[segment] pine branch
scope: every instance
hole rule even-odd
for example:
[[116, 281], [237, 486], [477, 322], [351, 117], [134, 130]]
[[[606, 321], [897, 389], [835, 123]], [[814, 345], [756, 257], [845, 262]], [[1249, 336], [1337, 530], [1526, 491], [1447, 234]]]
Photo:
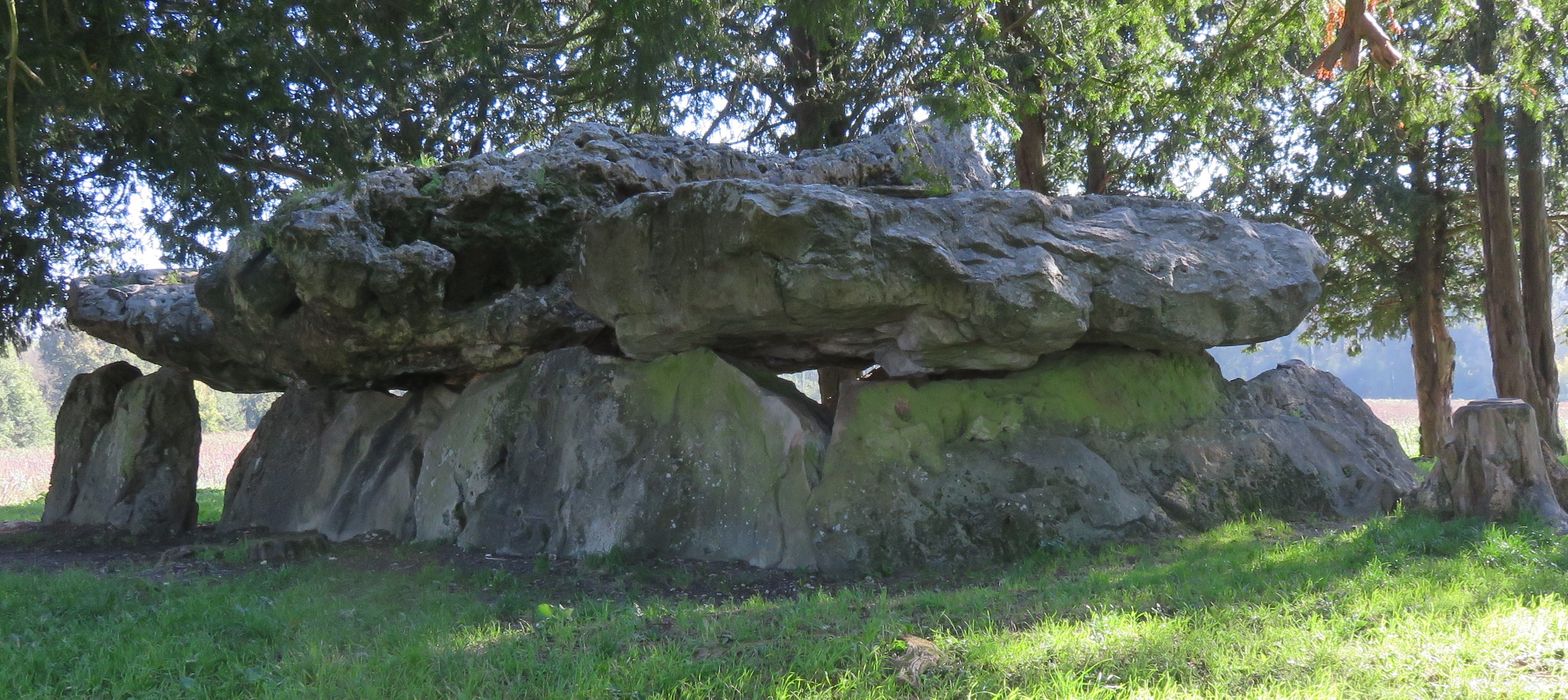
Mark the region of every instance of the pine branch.
[[290, 178], [307, 185], [317, 186], [326, 184], [327, 180], [297, 166], [265, 159], [257, 158], [234, 152], [220, 153], [217, 159], [218, 163], [227, 166], [249, 171], [267, 173]]

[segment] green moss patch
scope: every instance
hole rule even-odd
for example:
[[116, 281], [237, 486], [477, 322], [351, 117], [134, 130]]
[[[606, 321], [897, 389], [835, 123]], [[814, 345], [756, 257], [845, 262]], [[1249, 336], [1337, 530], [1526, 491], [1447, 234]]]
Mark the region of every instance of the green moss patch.
[[1046, 358], [1032, 369], [999, 378], [932, 381], [919, 386], [906, 382], [889, 382], [860, 388], [847, 418], [853, 425], [867, 422], [884, 426], [921, 425], [944, 442], [963, 438], [989, 440], [1022, 428], [1052, 427], [1071, 432], [1090, 430], [1125, 432], [1166, 429], [1184, 425], [1214, 413], [1222, 397], [1222, 380], [1206, 354], [1157, 354], [1126, 349], [1097, 348], [1092, 351], [1071, 351]]

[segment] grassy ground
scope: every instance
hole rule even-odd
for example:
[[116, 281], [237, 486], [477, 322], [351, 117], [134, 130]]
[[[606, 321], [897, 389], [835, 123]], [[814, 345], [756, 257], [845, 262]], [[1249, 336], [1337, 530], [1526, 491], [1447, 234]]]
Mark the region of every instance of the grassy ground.
[[[198, 558], [162, 562], [160, 549], [47, 530], [0, 531], [0, 688], [6, 698], [99, 697], [1242, 697], [1568, 697], [1568, 542], [1533, 524], [1497, 526], [1400, 514], [1351, 529], [1301, 533], [1273, 520], [1249, 520], [1184, 540], [1045, 554], [1014, 565], [845, 582], [735, 567], [601, 560], [580, 564], [494, 559], [437, 548], [371, 544], [338, 545], [309, 560], [271, 565], [245, 562], [246, 541], [205, 534], [213, 549]], [[37, 520], [42, 498], [0, 507], [0, 520]], [[202, 523], [214, 522], [221, 511], [222, 490], [204, 487], [199, 494]]]
[[[217, 522], [222, 512], [224, 491], [220, 488], [201, 488], [197, 490], [198, 522], [208, 524]], [[40, 495], [33, 499], [22, 503], [10, 505], [0, 505], [0, 521], [38, 521], [42, 518], [45, 497]]]
[[[1494, 526], [1397, 515], [1346, 531], [1301, 535], [1271, 520], [1240, 522], [1188, 540], [1051, 554], [1018, 564], [888, 581], [823, 582], [810, 577], [674, 564], [514, 562], [404, 546], [339, 546], [318, 559], [284, 565], [158, 564], [151, 555], [99, 570], [69, 568], [52, 574], [0, 566], [0, 686], [18, 697], [438, 697], [513, 697], [1561, 697], [1568, 694], [1568, 544], [1533, 525]], [[747, 577], [780, 576], [766, 595], [751, 595]]]

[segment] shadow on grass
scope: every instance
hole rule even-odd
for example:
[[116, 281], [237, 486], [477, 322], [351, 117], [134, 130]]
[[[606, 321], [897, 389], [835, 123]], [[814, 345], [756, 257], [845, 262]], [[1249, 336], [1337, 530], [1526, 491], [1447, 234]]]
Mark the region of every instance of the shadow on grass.
[[[79, 570], [50, 575], [1, 575], [0, 619], [7, 620], [13, 653], [0, 654], [0, 673], [41, 697], [66, 688], [89, 694], [303, 694], [351, 697], [537, 695], [586, 696], [1002, 696], [1049, 697], [1146, 694], [1338, 696], [1404, 688], [1416, 695], [1509, 695], [1494, 671], [1535, 652], [1521, 644], [1568, 637], [1564, 545], [1537, 524], [1498, 526], [1400, 514], [1347, 530], [1304, 536], [1275, 521], [1254, 518], [1181, 540], [1049, 553], [1018, 563], [847, 581], [729, 566], [605, 559], [581, 563], [490, 559], [434, 546], [357, 545], [332, 548], [330, 559], [182, 578], [139, 571], [109, 577]], [[899, 676], [904, 634], [933, 639], [942, 659], [912, 681]], [[1529, 623], [1511, 637], [1493, 622], [1513, 615]], [[1451, 662], [1435, 669], [1430, 656], [1439, 651]]]

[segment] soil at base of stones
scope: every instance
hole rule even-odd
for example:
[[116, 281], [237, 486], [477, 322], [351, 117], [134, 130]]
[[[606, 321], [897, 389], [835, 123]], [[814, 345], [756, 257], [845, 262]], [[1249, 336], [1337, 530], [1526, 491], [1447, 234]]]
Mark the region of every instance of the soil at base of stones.
[[200, 526], [186, 536], [161, 539], [137, 539], [102, 528], [65, 525], [44, 526], [34, 522], [0, 521], [0, 572], [57, 572], [80, 569], [106, 576], [134, 576], [157, 582], [232, 577], [261, 569], [325, 560], [337, 566], [368, 571], [415, 572], [427, 566], [447, 567], [466, 573], [503, 572], [538, 590], [566, 598], [616, 598], [635, 593], [673, 598], [717, 602], [758, 597], [767, 599], [784, 598], [855, 583], [860, 579], [830, 579], [806, 572], [759, 569], [742, 564], [666, 560], [590, 561], [495, 556], [444, 545], [416, 546], [396, 543], [384, 534], [373, 533], [340, 543], [324, 543], [278, 561], [255, 559], [256, 544], [297, 535], [273, 537], [264, 533], [218, 532], [212, 525]]
[[[428, 566], [444, 567], [475, 575], [497, 572], [516, 577], [518, 583], [559, 599], [624, 599], [634, 595], [717, 603], [739, 601], [755, 597], [771, 600], [868, 584], [892, 593], [994, 583], [1000, 565], [937, 567], [916, 571], [850, 577], [751, 567], [745, 564], [665, 559], [575, 560], [496, 556], [445, 545], [403, 545], [378, 532], [339, 543], [325, 543], [304, 549], [302, 554], [272, 561], [254, 559], [257, 543], [295, 538], [299, 535], [272, 536], [265, 533], [221, 532], [205, 524], [184, 536], [161, 539], [135, 538], [103, 528], [0, 520], [0, 572], [30, 573], [81, 570], [108, 576], [134, 576], [155, 582], [230, 578], [258, 570], [321, 560], [362, 571], [416, 572]], [[1319, 521], [1294, 525], [1291, 537], [1314, 537], [1354, 527], [1352, 522]], [[1064, 564], [1055, 571], [1057, 578], [1070, 575]], [[1139, 564], [1139, 557], [1128, 556], [1127, 566]]]

